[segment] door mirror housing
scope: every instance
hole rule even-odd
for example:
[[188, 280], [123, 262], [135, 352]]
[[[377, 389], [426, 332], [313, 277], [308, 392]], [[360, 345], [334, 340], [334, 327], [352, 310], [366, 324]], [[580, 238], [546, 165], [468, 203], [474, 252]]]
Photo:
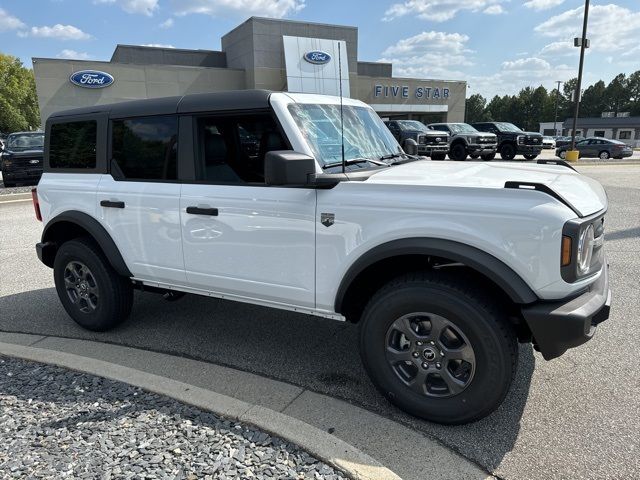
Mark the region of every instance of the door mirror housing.
[[409, 138], [410, 139], [406, 139], [403, 143], [403, 149], [406, 154], [414, 156], [418, 154], [418, 146], [417, 142], [413, 139]]
[[312, 177], [316, 172], [316, 162], [314, 158], [305, 154], [290, 150], [268, 151], [265, 156], [265, 183], [268, 185], [296, 186], [307, 185], [312, 182]]

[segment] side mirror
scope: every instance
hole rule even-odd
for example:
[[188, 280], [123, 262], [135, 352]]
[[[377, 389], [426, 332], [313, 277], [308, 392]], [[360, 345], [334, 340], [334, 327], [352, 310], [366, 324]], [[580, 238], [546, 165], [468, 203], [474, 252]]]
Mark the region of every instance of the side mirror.
[[417, 142], [413, 139], [409, 138], [410, 139], [406, 139], [403, 143], [403, 149], [406, 154], [414, 156], [418, 154], [418, 146]]
[[302, 153], [289, 150], [269, 151], [265, 156], [265, 183], [268, 185], [307, 185], [310, 180], [310, 176], [316, 173], [316, 162], [314, 158]]

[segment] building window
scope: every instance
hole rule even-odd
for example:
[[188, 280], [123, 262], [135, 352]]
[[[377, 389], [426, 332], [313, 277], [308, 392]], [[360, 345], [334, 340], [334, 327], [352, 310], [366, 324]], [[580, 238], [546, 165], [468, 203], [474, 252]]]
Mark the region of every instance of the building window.
[[632, 132], [628, 130], [626, 131], [620, 131], [619, 134], [619, 139], [622, 140], [630, 140]]
[[84, 121], [64, 123], [57, 123], [52, 125], [50, 133], [49, 164], [51, 168], [86, 169], [92, 169], [96, 167], [97, 122], [94, 120], [89, 121]]
[[177, 178], [177, 152], [178, 120], [176, 116], [158, 116], [156, 117], [146, 117], [124, 120], [116, 120], [112, 122], [112, 148], [114, 161], [111, 166], [114, 179], [160, 180], [173, 180]]
[[595, 130], [594, 132], [594, 136], [597, 137], [605, 137], [605, 131], [603, 130]]
[[198, 179], [211, 183], [228, 183], [232, 184], [259, 183], [264, 183], [264, 160], [267, 152], [277, 150], [285, 150], [289, 148], [281, 135], [273, 118], [267, 114], [248, 117], [230, 117], [220, 116], [199, 118], [198, 123], [198, 148], [199, 168]]

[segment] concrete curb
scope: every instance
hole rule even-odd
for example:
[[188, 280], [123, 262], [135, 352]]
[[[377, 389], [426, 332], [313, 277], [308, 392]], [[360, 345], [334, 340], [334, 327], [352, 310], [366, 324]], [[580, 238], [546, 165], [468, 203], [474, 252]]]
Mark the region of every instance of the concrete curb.
[[299, 446], [322, 461], [344, 472], [352, 478], [360, 480], [398, 480], [400, 477], [371, 457], [355, 447], [322, 430], [302, 421], [262, 406], [242, 401], [213, 391], [120, 365], [74, 354], [33, 347], [0, 342], [0, 354], [32, 361], [54, 365], [126, 383], [215, 413], [226, 418], [251, 425]]
[[31, 201], [32, 197], [30, 192], [26, 193], [6, 194], [0, 195], [0, 203], [9, 203], [25, 201]]

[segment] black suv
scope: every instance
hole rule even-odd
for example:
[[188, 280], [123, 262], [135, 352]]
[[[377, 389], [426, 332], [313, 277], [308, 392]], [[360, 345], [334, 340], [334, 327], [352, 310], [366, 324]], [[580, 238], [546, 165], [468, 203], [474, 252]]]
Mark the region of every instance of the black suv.
[[513, 124], [506, 122], [478, 122], [471, 125], [478, 130], [495, 134], [498, 140], [498, 152], [504, 160], [512, 160], [517, 154], [521, 154], [528, 160], [534, 160], [542, 151], [543, 136], [535, 132], [525, 132]]
[[450, 145], [449, 158], [458, 161], [466, 160], [468, 154], [472, 159], [476, 159], [480, 157], [484, 160], [491, 160], [495, 157], [497, 146], [497, 140], [496, 135], [484, 132], [480, 132], [469, 124], [463, 123], [436, 123], [428, 125], [428, 129], [447, 132], [450, 136]]
[[43, 165], [44, 132], [17, 132], [9, 135], [6, 140], [4, 149], [1, 154], [1, 166], [3, 182], [5, 187], [12, 187], [19, 183], [37, 183], [42, 175]]
[[411, 139], [415, 140], [418, 145], [418, 155], [430, 156], [432, 160], [444, 160], [449, 150], [449, 137], [447, 133], [429, 130], [422, 122], [415, 120], [392, 120], [384, 122], [403, 149], [407, 150], [405, 147], [406, 140]]

